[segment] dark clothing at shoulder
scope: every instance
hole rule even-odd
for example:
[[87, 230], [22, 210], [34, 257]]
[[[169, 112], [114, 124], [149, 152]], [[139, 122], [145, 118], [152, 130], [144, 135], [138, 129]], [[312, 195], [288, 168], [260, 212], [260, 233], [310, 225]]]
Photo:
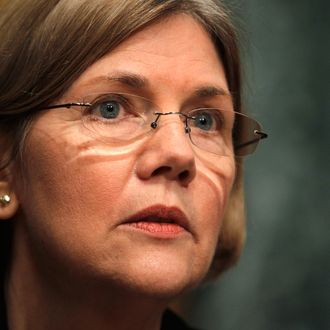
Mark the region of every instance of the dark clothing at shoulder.
[[[161, 328], [161, 330], [197, 330], [199, 329], [192, 328], [187, 325], [184, 321], [171, 311], [170, 310], [166, 310], [163, 316]], [[0, 330], [8, 330], [4, 315], [1, 314], [0, 321]], [[6, 309], [2, 308], [2, 312]]]
[[170, 310], [166, 310], [163, 315], [161, 330], [197, 330], [199, 329], [192, 328], [187, 325], [182, 319]]

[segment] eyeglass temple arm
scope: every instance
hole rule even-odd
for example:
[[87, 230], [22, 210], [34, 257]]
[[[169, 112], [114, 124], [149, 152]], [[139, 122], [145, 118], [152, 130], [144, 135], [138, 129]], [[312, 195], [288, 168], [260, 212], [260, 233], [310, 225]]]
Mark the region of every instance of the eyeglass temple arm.
[[260, 139], [264, 139], [268, 137], [268, 134], [264, 132], [257, 130], [255, 130], [254, 133], [255, 135], [259, 135], [261, 137], [258, 139], [262, 140]]
[[79, 106], [88, 107], [92, 105], [89, 103], [81, 103], [77, 102], [75, 103], [68, 103], [57, 105], [51, 105], [44, 108], [42, 109], [48, 110], [48, 109], [65, 108], [71, 108], [73, 106]]
[[261, 131], [256, 130], [255, 129], [254, 134], [259, 136], [259, 138], [254, 139], [242, 144], [238, 145], [236, 148], [236, 150], [247, 146], [255, 143], [259, 141], [260, 140], [264, 139], [268, 137], [268, 134], [265, 133]]

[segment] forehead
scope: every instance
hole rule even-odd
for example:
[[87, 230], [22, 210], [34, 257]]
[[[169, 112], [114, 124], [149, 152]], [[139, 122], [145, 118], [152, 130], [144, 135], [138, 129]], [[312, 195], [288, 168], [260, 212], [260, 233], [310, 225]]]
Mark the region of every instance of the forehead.
[[130, 74], [141, 78], [141, 85], [153, 88], [178, 90], [194, 88], [198, 85], [210, 85], [224, 90], [229, 93], [221, 59], [209, 35], [202, 25], [193, 18], [185, 14], [181, 14], [168, 17], [149, 26], [130, 37], [101, 59], [90, 66], [78, 79], [74, 84], [73, 88], [86, 86], [91, 87], [101, 84], [110, 84], [118, 72]]

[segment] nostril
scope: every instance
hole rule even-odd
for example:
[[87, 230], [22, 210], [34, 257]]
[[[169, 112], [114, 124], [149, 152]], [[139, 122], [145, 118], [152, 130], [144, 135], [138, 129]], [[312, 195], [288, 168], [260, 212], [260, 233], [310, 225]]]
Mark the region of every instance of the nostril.
[[153, 171], [152, 175], [155, 176], [161, 175], [166, 173], [172, 170], [170, 169], [172, 168], [165, 166], [161, 166], [163, 167], [160, 167]]
[[181, 171], [180, 173], [175, 173], [171, 167], [167, 166], [162, 166], [153, 171], [152, 175], [155, 176], [164, 175], [179, 179], [181, 181], [185, 181], [190, 175], [190, 171], [188, 170]]
[[185, 170], [179, 174], [179, 179], [182, 181], [186, 180], [189, 176], [189, 171], [187, 170]]

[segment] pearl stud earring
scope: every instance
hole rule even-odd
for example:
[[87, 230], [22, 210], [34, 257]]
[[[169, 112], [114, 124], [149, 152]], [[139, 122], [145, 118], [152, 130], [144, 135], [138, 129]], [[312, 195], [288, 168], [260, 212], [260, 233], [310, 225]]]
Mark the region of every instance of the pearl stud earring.
[[2, 204], [4, 206], [8, 205], [10, 203], [11, 199], [9, 195], [5, 194], [1, 196], [0, 197], [0, 204]]

